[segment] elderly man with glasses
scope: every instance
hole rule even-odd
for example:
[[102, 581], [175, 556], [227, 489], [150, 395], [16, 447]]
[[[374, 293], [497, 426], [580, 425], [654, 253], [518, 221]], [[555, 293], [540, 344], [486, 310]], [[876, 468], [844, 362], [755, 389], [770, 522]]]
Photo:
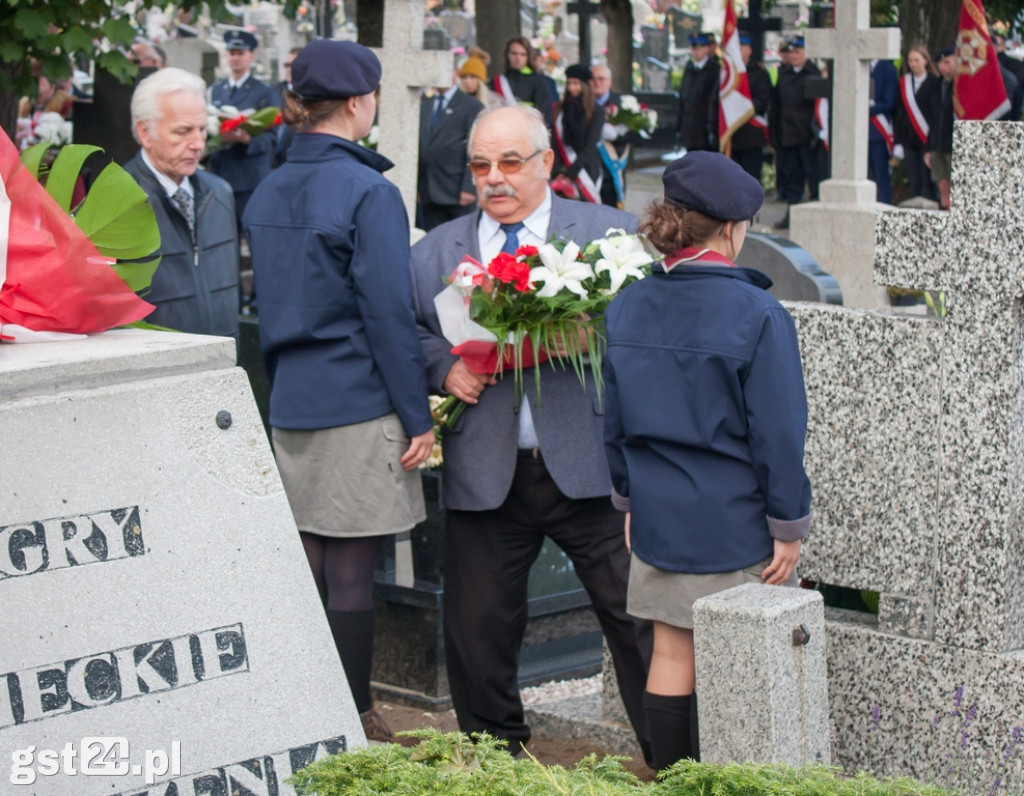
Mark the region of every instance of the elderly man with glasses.
[[446, 508], [444, 627], [449, 683], [461, 730], [487, 733], [507, 741], [514, 754], [531, 738], [518, 688], [518, 658], [526, 627], [528, 575], [547, 536], [566, 552], [589, 595], [613, 657], [623, 699], [646, 758], [648, 750], [642, 702], [651, 645], [650, 628], [625, 614], [629, 561], [621, 517], [610, 503], [611, 486], [603, 448], [603, 414], [590, 377], [585, 388], [572, 370], [544, 369], [542, 408], [536, 401], [532, 372], [524, 373], [524, 398], [517, 412], [513, 378], [497, 379], [472, 372], [442, 336], [433, 300], [456, 264], [468, 253], [484, 263], [521, 245], [541, 245], [553, 236], [583, 245], [616, 227], [635, 232], [637, 219], [610, 207], [564, 200], [553, 195], [548, 186], [554, 156], [542, 116], [533, 108], [504, 107], [481, 113], [469, 134], [468, 153], [480, 210], [437, 227], [412, 249], [413, 297], [431, 392], [452, 394], [470, 404], [452, 429], [445, 431], [443, 497]]

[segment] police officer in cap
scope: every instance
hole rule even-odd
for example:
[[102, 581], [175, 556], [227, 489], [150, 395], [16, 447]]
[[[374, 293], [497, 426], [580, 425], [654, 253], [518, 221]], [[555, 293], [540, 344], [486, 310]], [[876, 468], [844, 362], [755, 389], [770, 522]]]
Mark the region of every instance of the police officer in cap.
[[[274, 165], [277, 141], [274, 132], [268, 130], [254, 137], [239, 128], [221, 134], [222, 147], [212, 154], [208, 164], [210, 171], [226, 180], [233, 189], [239, 229], [241, 229], [241, 219], [248, 201], [259, 182], [269, 174]], [[258, 42], [255, 36], [246, 31], [229, 31], [224, 36], [230, 73], [229, 77], [214, 84], [210, 91], [210, 103], [216, 107], [231, 106], [240, 112], [258, 110], [276, 104], [273, 90], [252, 75], [251, 70]]]
[[761, 271], [735, 266], [749, 226], [765, 197], [760, 183], [727, 157], [717, 153], [693, 152], [671, 163], [664, 172], [664, 200], [653, 205], [640, 229], [666, 258], [648, 277], [627, 288], [607, 309], [605, 444], [613, 485], [613, 502], [627, 514], [626, 527], [632, 548], [627, 609], [631, 615], [654, 621], [654, 651], [643, 702], [655, 768], [660, 770], [684, 757], [699, 757], [693, 647], [693, 603], [700, 597], [746, 583], [795, 586], [801, 540], [809, 533], [811, 486], [802, 466], [807, 410], [797, 337], [792, 317], [768, 291], [771, 282]]
[[270, 416], [275, 453], [285, 489], [367, 739], [396, 741], [373, 704], [370, 683], [374, 628], [373, 595], [375, 565], [385, 536], [411, 529], [426, 516], [418, 467], [430, 454], [434, 441], [424, 357], [412, 308], [408, 219], [400, 193], [381, 173], [394, 165], [379, 153], [358, 144], [373, 125], [382, 66], [372, 51], [352, 41], [318, 40], [307, 45], [292, 63], [292, 90], [287, 93], [284, 121], [300, 126], [284, 163], [257, 187], [244, 216], [260, 301], [260, 343], [271, 385]]
[[690, 37], [691, 59], [685, 67], [679, 93], [679, 115], [677, 123], [677, 132], [681, 145], [689, 151], [700, 150], [718, 150], [718, 89], [720, 62], [715, 52], [715, 39], [712, 33], [699, 33]]

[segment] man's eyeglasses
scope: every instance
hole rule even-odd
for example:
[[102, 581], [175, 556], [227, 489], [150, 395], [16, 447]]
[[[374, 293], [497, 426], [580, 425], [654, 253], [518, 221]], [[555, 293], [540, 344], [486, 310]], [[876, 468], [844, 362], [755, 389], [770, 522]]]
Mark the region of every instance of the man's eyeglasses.
[[507, 175], [518, 173], [526, 162], [538, 155], [544, 150], [539, 149], [526, 157], [505, 157], [495, 161], [479, 159], [469, 160], [468, 166], [472, 174], [477, 177], [484, 177], [490, 174], [492, 167], [496, 166], [500, 172]]

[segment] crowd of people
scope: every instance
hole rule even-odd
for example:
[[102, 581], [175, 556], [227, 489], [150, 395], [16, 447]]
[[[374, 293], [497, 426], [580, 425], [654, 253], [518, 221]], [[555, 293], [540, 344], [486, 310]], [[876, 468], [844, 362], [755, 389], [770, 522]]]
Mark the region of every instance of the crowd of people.
[[[374, 572], [382, 541], [424, 519], [424, 502], [418, 471], [436, 440], [428, 395], [453, 395], [470, 406], [444, 436], [444, 656], [460, 729], [496, 735], [518, 754], [531, 738], [518, 688], [518, 655], [527, 625], [527, 578], [546, 538], [566, 552], [592, 603], [611, 654], [626, 709], [647, 763], [657, 769], [699, 753], [690, 607], [696, 598], [741, 582], [790, 584], [810, 518], [810, 489], [802, 464], [806, 409], [794, 326], [758, 271], [734, 266], [748, 227], [765, 197], [760, 182], [722, 154], [695, 151], [665, 169], [665, 197], [643, 222], [621, 210], [622, 181], [594, 151], [602, 141], [615, 151], [625, 137], [605, 116], [617, 101], [607, 67], [570, 66], [561, 98], [525, 66], [534, 55], [524, 39], [509, 40], [505, 71], [487, 85], [486, 53], [473, 51], [454, 70], [451, 83], [423, 97], [421, 109], [418, 213], [428, 234], [410, 249], [410, 223], [398, 188], [381, 175], [394, 164], [362, 142], [373, 127], [383, 66], [371, 51], [353, 42], [318, 40], [289, 55], [286, 83], [268, 88], [250, 74], [255, 37], [231, 31], [226, 42], [231, 75], [207, 93], [201, 79], [173, 66], [160, 68], [138, 83], [132, 101], [132, 130], [142, 149], [127, 167], [149, 196], [161, 228], [163, 260], [148, 297], [158, 308], [151, 321], [185, 331], [236, 334], [239, 236], [244, 234], [252, 253], [261, 347], [271, 387], [269, 417], [277, 462], [319, 595], [368, 739], [395, 741], [372, 699]], [[442, 335], [434, 300], [455, 263], [468, 254], [481, 262], [559, 237], [585, 244], [612, 229], [638, 230], [666, 257], [639, 290], [626, 289], [607, 314], [606, 396], [571, 370], [545, 372], [542, 406], [527, 372], [520, 404], [512, 378], [475, 372]], [[202, 170], [210, 99], [227, 105], [281, 104], [283, 126], [257, 134], [222, 135], [221, 147]]]
[[[876, 201], [893, 203], [892, 165], [903, 161], [911, 199], [921, 196], [948, 210], [954, 113], [953, 86], [957, 71], [955, 48], [943, 48], [933, 60], [927, 49], [920, 44], [912, 46], [903, 62], [903, 75], [899, 75], [893, 61], [874, 59], [870, 65], [868, 152], [869, 178], [877, 184]], [[818, 185], [829, 176], [829, 100], [831, 89], [828, 72], [806, 56], [803, 37], [799, 35], [784, 39], [779, 48], [780, 63], [773, 82], [764, 66], [751, 60], [751, 38], [740, 33], [739, 38], [755, 116], [732, 135], [730, 156], [755, 178], [760, 179], [768, 146], [775, 157], [777, 198], [789, 205], [818, 198]], [[691, 57], [684, 69], [680, 90], [676, 131], [678, 143], [689, 151], [718, 151], [718, 82], [720, 66], [713, 33], [698, 33], [691, 37]], [[1006, 37], [993, 32], [1004, 86], [1011, 105], [1002, 120], [1020, 120], [1024, 90], [1024, 63], [1006, 53]], [[789, 212], [775, 226], [789, 228]]]

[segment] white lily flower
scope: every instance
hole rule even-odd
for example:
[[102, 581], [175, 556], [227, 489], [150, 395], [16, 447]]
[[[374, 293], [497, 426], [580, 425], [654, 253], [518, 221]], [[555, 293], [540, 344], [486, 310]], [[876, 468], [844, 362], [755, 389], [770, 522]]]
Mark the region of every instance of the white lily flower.
[[620, 107], [625, 111], [632, 113], [637, 113], [641, 110], [639, 102], [634, 95], [623, 95], [620, 99]]
[[596, 262], [595, 269], [597, 275], [608, 271], [610, 278], [609, 293], [614, 294], [618, 292], [628, 277], [644, 278], [644, 273], [640, 268], [653, 262], [653, 258], [644, 250], [638, 237], [631, 235], [620, 235], [603, 239], [600, 243], [601, 258]]
[[553, 297], [564, 288], [584, 299], [588, 297], [588, 291], [582, 287], [581, 281], [595, 276], [589, 264], [577, 260], [581, 248], [574, 242], [569, 242], [561, 252], [551, 243], [540, 246], [538, 254], [544, 266], [531, 268], [529, 279], [531, 283], [544, 283], [544, 287], [537, 292], [538, 297]]

